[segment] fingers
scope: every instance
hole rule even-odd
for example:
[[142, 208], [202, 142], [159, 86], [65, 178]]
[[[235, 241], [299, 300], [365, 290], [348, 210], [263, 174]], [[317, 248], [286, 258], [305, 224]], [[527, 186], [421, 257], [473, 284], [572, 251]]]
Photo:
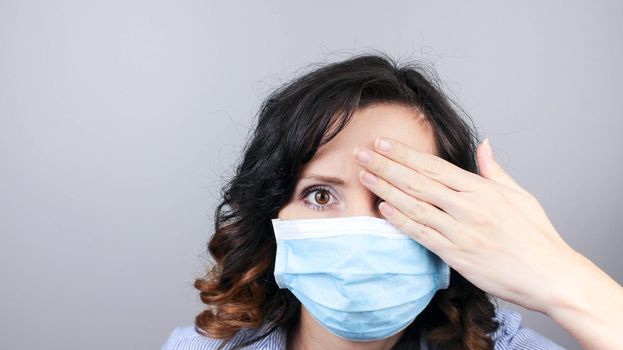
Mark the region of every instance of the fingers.
[[[445, 236], [447, 240], [456, 243], [462, 241], [463, 236], [460, 236], [459, 224], [453, 217], [431, 204], [413, 197], [405, 193], [382, 178], [377, 177], [370, 183], [368, 179], [372, 174], [363, 169], [359, 173], [360, 181], [371, 191], [391, 204], [391, 207], [397, 210], [406, 219], [413, 221], [413, 223], [409, 223], [408, 229], [423, 229], [413, 224], [423, 225], [432, 229], [439, 235]], [[414, 235], [418, 235], [413, 232], [405, 232], [405, 234]]]
[[[472, 192], [483, 183], [480, 176], [457, 166], [436, 155], [419, 151], [394, 139], [384, 137], [375, 139], [375, 150], [384, 156], [413, 170], [449, 188], [462, 192]], [[389, 144], [390, 148], [383, 147], [385, 142]]]
[[[363, 168], [383, 179], [410, 196], [421, 200], [431, 204], [439, 208], [455, 218], [459, 216], [462, 208], [459, 204], [462, 199], [458, 197], [462, 194], [408, 167], [371, 150], [365, 149], [359, 149], [358, 147], [353, 150], [356, 159]], [[380, 196], [391, 203], [394, 203], [391, 198]]]
[[[446, 257], [451, 256], [451, 252], [455, 250], [455, 245], [447, 238], [432, 227], [418, 223], [414, 221], [401, 212], [393, 208], [386, 202], [382, 202], [380, 205], [381, 212], [385, 215], [387, 220], [403, 232], [414, 239], [420, 244], [434, 253], [439, 256], [442, 260], [446, 260]], [[386, 214], [388, 206], [393, 213], [388, 216]]]

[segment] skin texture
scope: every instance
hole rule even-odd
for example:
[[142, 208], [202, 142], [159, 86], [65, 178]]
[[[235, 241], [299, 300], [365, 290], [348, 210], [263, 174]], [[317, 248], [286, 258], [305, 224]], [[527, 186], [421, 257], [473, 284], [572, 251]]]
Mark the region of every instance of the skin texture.
[[[362, 184], [358, 178], [358, 173], [361, 168], [352, 158], [352, 149], [357, 146], [374, 147], [375, 138], [382, 135], [391, 136], [416, 149], [426, 152], [434, 152], [434, 141], [432, 131], [420, 122], [422, 117], [418, 111], [403, 106], [383, 104], [374, 106], [356, 111], [348, 125], [334, 138], [318, 150], [314, 157], [304, 168], [291, 200], [280, 211], [277, 216], [283, 220], [294, 219], [343, 217], [361, 215], [383, 218], [377, 206], [379, 198]], [[390, 349], [402, 335], [402, 331], [388, 339], [368, 342], [354, 342], [345, 340], [329, 332], [302, 306], [299, 327], [289, 339], [288, 349], [364, 349]], [[325, 211], [319, 211], [305, 206], [299, 195], [305, 187], [318, 184], [325, 186], [329, 192], [316, 190], [307, 196], [307, 201], [319, 205], [315, 197], [324, 194], [324, 201]], [[304, 178], [311, 174], [335, 177], [343, 180], [345, 185], [338, 185], [323, 181]]]
[[[466, 171], [436, 156], [432, 133], [417, 110], [398, 105], [378, 104], [355, 112], [353, 119], [336, 137], [320, 149], [304, 169], [292, 199], [279, 213], [280, 219], [324, 218], [363, 215], [385, 218], [404, 232], [439, 256], [464, 277], [488, 293], [526, 308], [546, 314], [577, 339], [585, 349], [619, 349], [623, 330], [623, 288], [596, 265], [566, 244], [551, 223], [537, 199], [523, 188], [496, 162], [488, 142], [481, 143], [476, 153], [481, 175]], [[325, 330], [302, 306], [301, 323], [287, 346], [291, 349], [390, 349], [402, 333], [377, 342], [348, 342]], [[304, 188], [315, 184], [325, 185], [329, 192], [317, 190], [306, 197], [307, 201], [318, 205], [316, 192], [322, 192], [324, 211], [318, 211], [305, 206], [299, 195]], [[312, 173], [342, 178], [344, 186], [303, 178]], [[380, 147], [380, 137], [391, 143], [392, 149], [384, 152]], [[360, 150], [368, 153], [367, 161], [363, 161]], [[364, 179], [370, 177], [374, 180], [369, 185]], [[379, 196], [384, 202], [377, 207]]]

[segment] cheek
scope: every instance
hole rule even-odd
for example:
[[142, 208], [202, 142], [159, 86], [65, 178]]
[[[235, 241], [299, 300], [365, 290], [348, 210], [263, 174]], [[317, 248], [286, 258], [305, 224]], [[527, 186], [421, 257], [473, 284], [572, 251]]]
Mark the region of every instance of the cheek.
[[304, 206], [300, 200], [296, 200], [295, 202], [290, 202], [279, 211], [278, 216], [279, 219], [287, 220], [304, 219], [308, 219], [319, 218], [320, 212]]
[[288, 215], [287, 214], [288, 210], [287, 205], [286, 205], [279, 210], [277, 218], [280, 219], [287, 219]]
[[298, 217], [302, 211], [302, 210], [303, 209], [296, 205], [296, 200], [290, 202], [283, 207], [281, 209], [278, 213], [278, 218], [286, 220]]

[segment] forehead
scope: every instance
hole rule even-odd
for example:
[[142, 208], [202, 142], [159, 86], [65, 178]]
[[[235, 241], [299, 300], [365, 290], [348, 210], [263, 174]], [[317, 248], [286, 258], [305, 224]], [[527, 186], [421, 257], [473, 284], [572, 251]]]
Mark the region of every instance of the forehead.
[[319, 169], [324, 170], [334, 170], [342, 168], [346, 171], [349, 164], [355, 165], [352, 159], [352, 151], [354, 147], [364, 147], [374, 150], [374, 142], [377, 137], [387, 137], [395, 139], [417, 150], [428, 153], [437, 154], [433, 131], [422, 112], [415, 108], [396, 104], [383, 103], [356, 110], [348, 124], [332, 139], [320, 148], [311, 161], [305, 166], [304, 173]]

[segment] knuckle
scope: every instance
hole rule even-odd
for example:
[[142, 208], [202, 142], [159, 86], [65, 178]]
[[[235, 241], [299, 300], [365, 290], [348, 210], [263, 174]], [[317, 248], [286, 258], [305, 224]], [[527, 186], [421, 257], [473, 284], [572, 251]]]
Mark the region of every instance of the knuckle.
[[480, 211], [474, 211], [471, 216], [471, 218], [472, 222], [479, 226], [488, 226], [491, 222], [489, 215]]
[[424, 225], [417, 225], [417, 226], [415, 230], [415, 236], [419, 238], [424, 240], [428, 239], [430, 235], [430, 231], [428, 227]]
[[443, 173], [443, 168], [445, 164], [443, 164], [443, 160], [440, 158], [436, 156], [430, 156], [425, 158], [427, 159], [424, 162], [423, 172], [428, 176], [432, 177], [436, 177]]
[[485, 250], [494, 249], [494, 248], [490, 246], [490, 241], [484, 235], [480, 234], [471, 234], [467, 240], [465, 245], [463, 248], [464, 252], [470, 255], [476, 252]]
[[394, 225], [398, 227], [400, 229], [404, 231], [404, 230], [406, 227], [407, 222], [407, 218], [402, 215], [394, 215]]
[[425, 181], [423, 176], [416, 174], [414, 174], [411, 178], [408, 184], [408, 188], [411, 193], [415, 194], [422, 193], [424, 187]]
[[465, 212], [469, 211], [469, 207], [470, 209], [473, 205], [473, 202], [472, 198], [473, 194], [470, 192], [460, 192], [452, 202], [453, 206], [454, 207], [456, 211]]
[[412, 202], [408, 209], [408, 215], [418, 220], [423, 220], [427, 217], [428, 213], [428, 208], [420, 201], [416, 201]]
[[378, 160], [374, 162], [372, 167], [374, 172], [379, 173], [384, 173], [387, 167], [387, 162], [383, 160]]
[[497, 183], [494, 181], [490, 179], [484, 177], [478, 174], [472, 173], [471, 172], [467, 174], [472, 174], [474, 175], [470, 176], [471, 180], [477, 184], [476, 187], [477, 189], [481, 189], [496, 185]]
[[396, 149], [395, 155], [396, 159], [399, 163], [406, 164], [408, 159], [407, 158], [407, 154], [408, 156], [407, 150], [404, 148], [400, 147]]

